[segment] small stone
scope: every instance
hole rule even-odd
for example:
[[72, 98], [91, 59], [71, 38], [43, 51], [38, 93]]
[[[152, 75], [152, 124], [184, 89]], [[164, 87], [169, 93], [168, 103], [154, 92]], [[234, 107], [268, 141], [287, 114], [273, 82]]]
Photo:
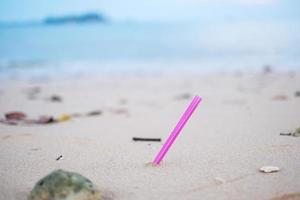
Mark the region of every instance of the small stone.
[[50, 97], [50, 101], [55, 102], [62, 102], [62, 97], [61, 97], [58, 95], [53, 95]]
[[295, 97], [300, 97], [300, 91], [296, 91], [295, 93]]
[[94, 110], [96, 111], [91, 111], [87, 113], [87, 116], [98, 116], [102, 114], [102, 111], [100, 110]]
[[260, 168], [260, 171], [264, 173], [271, 173], [278, 172], [280, 170], [279, 167], [273, 166], [264, 166]]
[[176, 100], [187, 100], [191, 98], [192, 96], [192, 95], [188, 93], [184, 93], [175, 97]]
[[56, 170], [40, 180], [36, 184], [33, 189], [28, 196], [28, 200], [101, 200], [101, 196], [99, 191], [95, 187], [92, 182], [88, 179], [79, 174], [62, 170]]

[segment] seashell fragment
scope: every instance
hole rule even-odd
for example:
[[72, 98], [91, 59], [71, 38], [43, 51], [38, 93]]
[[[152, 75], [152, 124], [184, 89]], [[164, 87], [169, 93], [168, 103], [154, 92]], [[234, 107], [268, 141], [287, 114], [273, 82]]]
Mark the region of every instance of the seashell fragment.
[[280, 170], [279, 167], [273, 166], [264, 166], [260, 168], [260, 171], [264, 173], [271, 173], [278, 172]]

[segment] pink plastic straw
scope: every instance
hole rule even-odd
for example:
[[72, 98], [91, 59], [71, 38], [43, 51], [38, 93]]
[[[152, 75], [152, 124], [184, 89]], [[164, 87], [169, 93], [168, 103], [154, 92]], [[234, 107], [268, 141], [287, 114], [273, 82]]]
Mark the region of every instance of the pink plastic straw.
[[171, 133], [169, 137], [163, 146], [160, 151], [155, 158], [153, 162], [154, 164], [158, 165], [164, 157], [173, 143], [176, 139], [179, 134], [189, 119], [196, 108], [200, 102], [201, 101], [201, 97], [197, 96], [196, 95], [182, 116], [180, 120], [174, 129]]

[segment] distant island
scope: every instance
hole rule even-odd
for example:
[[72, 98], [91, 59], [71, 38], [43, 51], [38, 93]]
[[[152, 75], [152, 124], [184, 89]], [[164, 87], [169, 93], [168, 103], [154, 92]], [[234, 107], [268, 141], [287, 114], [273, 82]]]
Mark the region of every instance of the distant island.
[[107, 22], [107, 19], [102, 15], [95, 13], [85, 13], [87, 14], [77, 15], [70, 15], [58, 17], [49, 17], [45, 19], [44, 19], [43, 23], [47, 25], [56, 25], [71, 24], [75, 24], [94, 23], [102, 23]]

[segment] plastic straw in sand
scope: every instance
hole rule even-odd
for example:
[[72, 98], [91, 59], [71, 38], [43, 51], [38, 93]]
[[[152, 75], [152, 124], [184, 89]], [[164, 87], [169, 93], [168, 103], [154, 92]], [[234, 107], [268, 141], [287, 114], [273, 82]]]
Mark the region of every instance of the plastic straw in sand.
[[180, 120], [174, 129], [171, 133], [169, 137], [163, 146], [160, 151], [155, 158], [153, 162], [154, 164], [158, 165], [164, 157], [173, 143], [176, 139], [179, 134], [189, 119], [196, 108], [200, 102], [201, 101], [201, 97], [197, 96], [196, 95], [182, 116]]

